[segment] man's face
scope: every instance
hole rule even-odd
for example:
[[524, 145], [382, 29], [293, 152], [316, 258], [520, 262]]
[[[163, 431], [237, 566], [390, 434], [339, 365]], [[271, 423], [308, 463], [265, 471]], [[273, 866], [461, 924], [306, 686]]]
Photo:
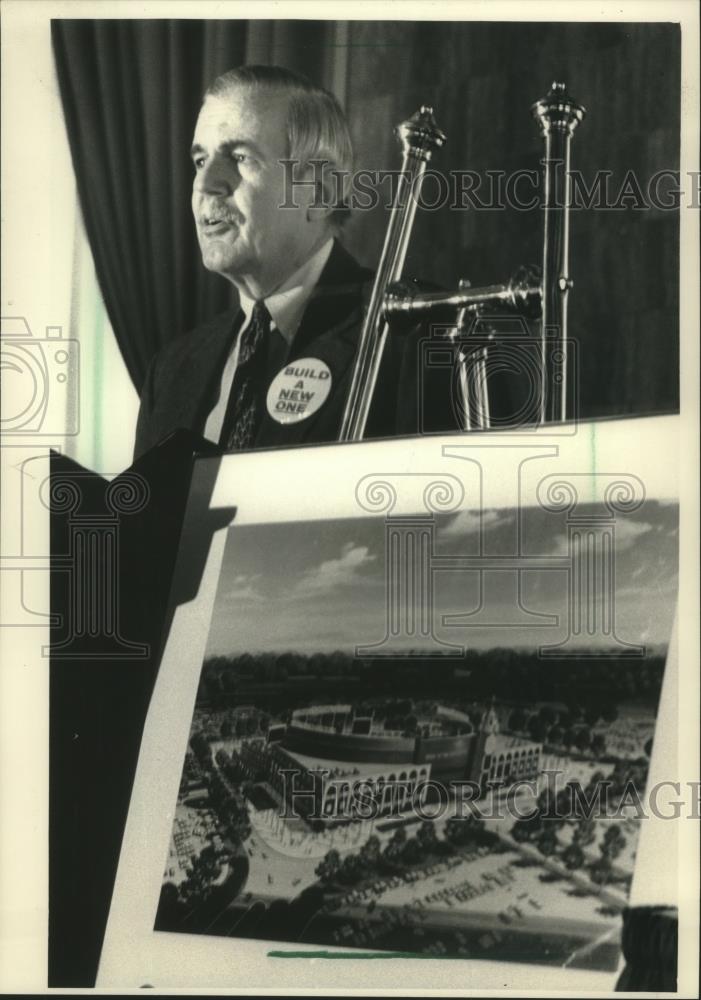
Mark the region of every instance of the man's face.
[[192, 204], [204, 266], [246, 287], [257, 297], [267, 295], [307, 258], [312, 239], [304, 207], [280, 209], [284, 199], [284, 169], [279, 160], [288, 156], [286, 123], [288, 98], [284, 93], [268, 92], [247, 87], [238, 87], [222, 95], [208, 97], [201, 109], [194, 134], [192, 153], [195, 170]]

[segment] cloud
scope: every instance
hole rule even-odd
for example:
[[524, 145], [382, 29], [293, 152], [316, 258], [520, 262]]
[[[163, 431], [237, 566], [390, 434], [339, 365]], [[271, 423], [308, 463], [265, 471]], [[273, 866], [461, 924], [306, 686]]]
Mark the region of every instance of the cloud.
[[325, 592], [339, 587], [352, 585], [365, 578], [359, 572], [365, 567], [376, 560], [377, 556], [371, 555], [367, 546], [356, 546], [352, 541], [342, 547], [340, 557], [324, 561], [318, 565], [304, 572], [298, 581], [294, 589], [295, 595], [307, 595], [312, 593]]
[[264, 601], [264, 597], [259, 591], [254, 584], [259, 578], [261, 574], [255, 574], [251, 576], [238, 575], [233, 579], [231, 587], [226, 592], [224, 596], [227, 600], [238, 601], [246, 601], [257, 603]]
[[441, 531], [441, 537], [463, 537], [478, 533], [481, 529], [486, 530], [511, 521], [513, 516], [492, 509], [480, 512], [473, 510], [463, 510], [445, 527]]
[[659, 579], [661, 578], [653, 578], [643, 583], [616, 584], [616, 598], [634, 598], [638, 601], [651, 601], [668, 597], [674, 599], [677, 593], [678, 585], [676, 578]]
[[553, 545], [550, 554], [557, 556], [569, 556], [569, 545], [568, 536], [564, 534], [555, 535], [552, 541]]
[[[632, 547], [641, 536], [653, 530], [653, 525], [646, 522], [638, 522], [622, 519], [615, 522], [615, 548], [617, 552], [624, 551]], [[569, 546], [567, 534], [562, 533], [554, 537], [551, 554], [557, 556], [569, 556]]]
[[616, 520], [615, 533], [616, 548], [619, 550], [630, 548], [641, 535], [653, 530], [653, 525], [646, 522], [638, 522], [627, 519]]

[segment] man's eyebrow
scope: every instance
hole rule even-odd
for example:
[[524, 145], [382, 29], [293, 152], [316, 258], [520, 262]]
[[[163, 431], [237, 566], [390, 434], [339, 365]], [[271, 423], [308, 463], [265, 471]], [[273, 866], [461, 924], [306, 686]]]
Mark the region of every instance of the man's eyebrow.
[[[245, 149], [249, 151], [259, 158], [264, 159], [263, 154], [259, 147], [247, 140], [232, 139], [221, 143], [217, 146], [217, 151], [224, 154], [229, 153], [236, 149]], [[196, 143], [191, 146], [190, 153], [191, 158], [200, 155], [206, 155], [206, 150], [200, 145]]]

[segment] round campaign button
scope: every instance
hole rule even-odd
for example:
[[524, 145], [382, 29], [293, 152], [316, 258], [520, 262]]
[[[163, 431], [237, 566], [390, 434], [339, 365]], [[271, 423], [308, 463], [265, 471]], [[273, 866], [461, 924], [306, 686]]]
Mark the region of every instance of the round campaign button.
[[322, 361], [315, 358], [302, 358], [288, 364], [274, 377], [267, 394], [267, 409], [271, 417], [281, 424], [289, 424], [301, 422], [319, 410], [329, 394], [332, 382], [330, 368]]

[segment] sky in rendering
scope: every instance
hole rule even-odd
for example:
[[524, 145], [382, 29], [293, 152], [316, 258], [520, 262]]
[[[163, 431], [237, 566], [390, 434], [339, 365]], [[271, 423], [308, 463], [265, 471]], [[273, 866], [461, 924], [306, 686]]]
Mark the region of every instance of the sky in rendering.
[[[269, 651], [325, 652], [338, 649], [350, 652], [386, 641], [389, 599], [397, 597], [406, 613], [428, 603], [401, 586], [387, 587], [387, 528], [385, 518], [232, 527], [229, 531], [207, 649], [208, 655]], [[432, 532], [432, 639], [420, 640], [401, 624], [392, 649], [488, 648], [502, 646], [533, 648], [566, 640], [573, 615], [569, 610], [568, 537], [565, 515], [536, 508], [521, 510], [462, 511], [406, 527], [414, 537]], [[676, 601], [678, 553], [678, 504], [648, 500], [636, 512], [617, 515], [614, 532], [615, 598], [615, 633], [620, 641], [653, 647], [667, 645]], [[524, 554], [543, 557], [541, 566], [532, 566], [519, 574], [502, 560], [520, 550]], [[593, 634], [574, 639], [574, 645], [596, 647], [613, 645], [596, 622]], [[491, 557], [491, 567], [483, 572], [459, 566], [461, 557], [480, 554]]]

